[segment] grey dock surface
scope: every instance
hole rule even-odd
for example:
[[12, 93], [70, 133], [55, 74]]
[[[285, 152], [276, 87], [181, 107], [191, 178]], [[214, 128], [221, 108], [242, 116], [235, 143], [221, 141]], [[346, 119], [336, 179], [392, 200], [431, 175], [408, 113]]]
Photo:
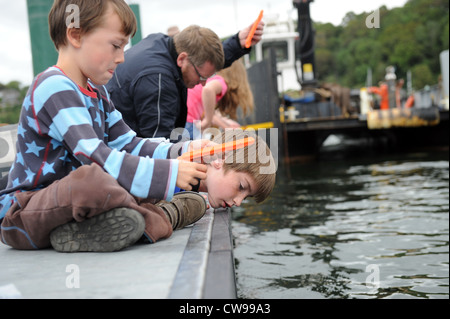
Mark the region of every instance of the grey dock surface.
[[0, 298], [49, 299], [83, 299], [96, 298], [100, 299], [113, 298], [140, 299], [236, 299], [235, 278], [230, 227], [230, 210], [218, 210], [214, 211], [210, 209], [201, 220], [194, 225], [174, 232], [170, 238], [153, 244], [136, 244], [122, 251], [110, 253], [60, 253], [51, 249], [23, 251], [13, 249], [0, 243]]

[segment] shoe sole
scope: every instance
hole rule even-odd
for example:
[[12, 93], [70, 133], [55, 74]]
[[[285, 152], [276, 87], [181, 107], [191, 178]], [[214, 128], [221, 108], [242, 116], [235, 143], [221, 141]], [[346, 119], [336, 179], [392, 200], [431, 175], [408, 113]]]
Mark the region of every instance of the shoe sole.
[[65, 252], [109, 252], [121, 250], [133, 244], [140, 239], [144, 232], [145, 228], [145, 221], [143, 216], [138, 212], [134, 210], [126, 208], [117, 208], [81, 222], [73, 222], [60, 226], [51, 232], [50, 237], [51, 244], [56, 251]]

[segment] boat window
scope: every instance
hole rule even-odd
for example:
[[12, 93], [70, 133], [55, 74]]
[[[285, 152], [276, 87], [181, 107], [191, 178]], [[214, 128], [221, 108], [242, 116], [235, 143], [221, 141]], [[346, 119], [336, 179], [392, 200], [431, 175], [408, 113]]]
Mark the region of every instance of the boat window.
[[263, 58], [266, 59], [268, 55], [270, 48], [274, 48], [276, 55], [276, 61], [279, 62], [284, 62], [288, 61], [288, 43], [285, 41], [274, 41], [272, 42], [267, 42], [263, 43], [262, 47], [263, 51]]

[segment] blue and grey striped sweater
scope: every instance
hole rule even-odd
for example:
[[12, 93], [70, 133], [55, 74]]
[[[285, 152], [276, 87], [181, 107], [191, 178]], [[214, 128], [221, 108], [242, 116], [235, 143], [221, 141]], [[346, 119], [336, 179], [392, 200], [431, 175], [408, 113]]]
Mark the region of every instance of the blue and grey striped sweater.
[[51, 67], [36, 77], [24, 101], [18, 127], [17, 155], [9, 174], [8, 187], [0, 193], [0, 219], [4, 217], [8, 209], [15, 201], [14, 192], [41, 189], [66, 176], [81, 165], [96, 163], [117, 180], [119, 184], [136, 197], [171, 200], [174, 193], [178, 169], [177, 157], [187, 150], [188, 142], [175, 144], [160, 142], [140, 138], [123, 122], [121, 113], [116, 110], [104, 87], [98, 87], [89, 82], [89, 90], [81, 88], [71, 80], [58, 67]]

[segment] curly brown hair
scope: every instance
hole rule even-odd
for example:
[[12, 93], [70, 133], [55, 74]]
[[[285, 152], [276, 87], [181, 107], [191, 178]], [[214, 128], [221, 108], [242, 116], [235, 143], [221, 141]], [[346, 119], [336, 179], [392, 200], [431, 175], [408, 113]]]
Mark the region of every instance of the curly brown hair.
[[227, 84], [228, 88], [226, 93], [218, 103], [217, 108], [223, 115], [227, 115], [235, 121], [237, 118], [237, 109], [239, 106], [243, 110], [244, 116], [252, 112], [254, 108], [254, 99], [252, 91], [249, 84], [246, 69], [241, 60], [237, 60], [228, 68], [221, 70], [218, 75], [222, 76]]

